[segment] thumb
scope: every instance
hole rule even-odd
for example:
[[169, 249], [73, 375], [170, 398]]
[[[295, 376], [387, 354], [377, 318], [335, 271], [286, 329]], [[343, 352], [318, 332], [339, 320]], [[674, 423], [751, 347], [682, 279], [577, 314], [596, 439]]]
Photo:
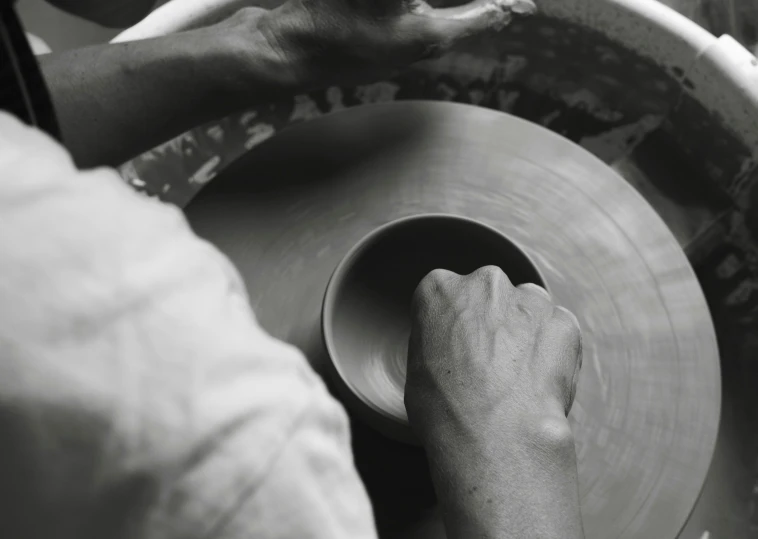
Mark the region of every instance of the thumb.
[[533, 14], [537, 11], [537, 7], [532, 0], [475, 0], [459, 6], [446, 8], [432, 8], [422, 2], [415, 13], [425, 20], [428, 30], [439, 42], [451, 44], [459, 39], [480, 33], [493, 30], [499, 31], [510, 23], [514, 16], [525, 16]]

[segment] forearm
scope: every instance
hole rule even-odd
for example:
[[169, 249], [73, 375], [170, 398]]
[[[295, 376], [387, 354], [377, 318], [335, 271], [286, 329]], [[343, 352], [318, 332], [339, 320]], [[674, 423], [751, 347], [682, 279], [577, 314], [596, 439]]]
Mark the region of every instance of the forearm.
[[260, 7], [268, 9], [280, 6], [284, 0], [172, 0], [156, 9], [143, 19], [114, 38], [111, 42], [124, 42], [157, 37], [208, 26], [215, 24], [229, 17], [239, 10], [246, 7]]
[[256, 21], [245, 21], [246, 25], [207, 28], [144, 41], [98, 46], [41, 57], [41, 63], [61, 127], [65, 144], [80, 167], [107, 165], [115, 166], [193, 127], [255, 104], [298, 90], [280, 55], [273, 52], [264, 29], [256, 27]]
[[573, 439], [567, 421], [551, 420], [540, 424], [527, 434], [514, 434], [512, 440], [496, 441], [494, 437], [486, 442], [473, 441], [468, 437], [448, 432], [438, 443], [427, 444], [432, 474], [445, 517], [445, 523], [449, 539], [462, 539], [474, 537], [486, 539], [584, 539], [579, 506], [576, 461]]

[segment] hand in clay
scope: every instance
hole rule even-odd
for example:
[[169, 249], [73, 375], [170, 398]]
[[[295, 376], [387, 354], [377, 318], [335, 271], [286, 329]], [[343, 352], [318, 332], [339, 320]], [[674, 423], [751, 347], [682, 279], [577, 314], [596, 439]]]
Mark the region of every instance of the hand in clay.
[[414, 296], [414, 322], [409, 351], [406, 400], [409, 416], [422, 435], [442, 424], [453, 423], [464, 429], [473, 428], [502, 430], [505, 426], [539, 416], [566, 417], [573, 401], [581, 358], [580, 330], [575, 316], [565, 309], [556, 306], [543, 288], [528, 283], [515, 288], [499, 268], [490, 265], [464, 277], [441, 269], [432, 272], [421, 282]]
[[461, 6], [445, 8], [434, 8], [421, 0], [290, 0], [267, 15], [275, 19], [273, 40], [283, 56], [292, 59], [291, 64], [302, 70], [297, 79], [310, 81], [349, 82], [376, 79], [419, 60], [443, 53], [462, 38], [487, 31], [503, 29], [515, 15], [529, 15], [537, 10], [532, 0], [474, 0]]
[[[506, 275], [496, 267], [484, 267], [465, 277], [443, 270], [434, 270], [420, 284], [414, 294], [412, 331], [409, 348], [405, 401], [410, 423], [425, 446], [446, 519], [449, 537], [509, 537], [572, 538], [582, 537], [577, 490], [575, 450], [567, 416], [573, 402], [581, 360], [581, 336], [575, 315], [555, 304], [545, 290], [531, 283], [514, 287]], [[523, 534], [510, 535], [513, 530], [523, 530]]]

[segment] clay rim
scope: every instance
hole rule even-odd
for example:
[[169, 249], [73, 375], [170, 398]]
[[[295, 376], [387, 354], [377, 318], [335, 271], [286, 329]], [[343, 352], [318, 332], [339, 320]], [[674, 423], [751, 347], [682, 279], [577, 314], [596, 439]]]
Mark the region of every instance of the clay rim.
[[344, 373], [340, 365], [333, 336], [332, 313], [334, 312], [337, 293], [346, 276], [353, 267], [358, 258], [382, 236], [388, 231], [409, 222], [430, 219], [445, 219], [477, 226], [497, 235], [521, 253], [525, 257], [539, 277], [545, 290], [552, 296], [552, 292], [546, 278], [535, 261], [521, 245], [511, 239], [498, 229], [472, 218], [449, 213], [425, 213], [399, 218], [381, 225], [364, 236], [351, 247], [336, 267], [328, 281], [322, 304], [321, 317], [322, 338], [326, 349], [330, 371], [339, 378], [338, 382], [345, 388], [364, 406], [372, 412], [393, 423], [406, 429], [411, 428], [408, 419], [400, 420], [364, 398]]

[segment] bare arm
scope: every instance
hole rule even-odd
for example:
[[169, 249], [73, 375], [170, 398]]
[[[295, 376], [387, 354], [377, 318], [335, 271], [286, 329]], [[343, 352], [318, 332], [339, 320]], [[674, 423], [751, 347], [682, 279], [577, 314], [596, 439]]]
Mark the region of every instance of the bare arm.
[[255, 12], [242, 12], [222, 25], [143, 41], [96, 46], [39, 57], [61, 126], [64, 142], [80, 168], [107, 165], [115, 166], [193, 127], [231, 113], [253, 103], [266, 101], [282, 93], [295, 93], [298, 88], [282, 58], [271, 46], [266, 34], [269, 30]]

